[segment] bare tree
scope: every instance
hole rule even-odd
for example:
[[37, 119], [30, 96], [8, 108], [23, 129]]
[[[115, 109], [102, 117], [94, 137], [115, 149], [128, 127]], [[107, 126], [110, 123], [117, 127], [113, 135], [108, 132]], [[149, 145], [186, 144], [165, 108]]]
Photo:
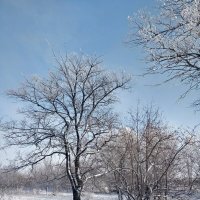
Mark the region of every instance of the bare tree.
[[23, 107], [19, 111], [25, 119], [21, 120], [8, 122], [2, 125], [2, 129], [8, 146], [18, 146], [25, 148], [26, 156], [21, 156], [16, 163], [16, 168], [19, 168], [36, 165], [46, 158], [50, 158], [65, 164], [65, 171], [56, 178], [68, 177], [71, 185], [74, 200], [80, 200], [83, 187], [88, 178], [88, 174], [93, 168], [92, 164], [85, 168], [82, 162], [89, 160], [91, 155], [95, 156], [95, 153], [100, 151], [102, 147], [112, 138], [112, 130], [114, 130], [117, 124], [117, 117], [112, 108], [113, 103], [117, 101], [116, 91], [123, 89], [127, 89], [130, 78], [124, 75], [118, 75], [104, 71], [101, 67], [101, 63], [97, 57], [93, 58], [85, 56], [79, 56], [73, 55], [57, 60], [58, 68], [56, 72], [51, 72], [47, 78], [34, 77], [26, 81], [19, 89], [9, 91], [7, 95], [23, 103]]
[[[169, 81], [173, 79], [177, 79], [188, 86], [183, 96], [187, 94], [190, 91], [199, 89], [200, 85], [200, 42], [199, 38], [200, 34], [200, 0], [163, 0], [159, 2], [158, 11], [158, 15], [154, 16], [150, 14], [146, 11], [140, 12], [137, 16], [129, 17], [129, 20], [132, 28], [130, 32], [128, 43], [132, 45], [138, 45], [145, 49], [147, 56], [147, 61], [151, 63], [147, 70], [147, 74], [165, 74], [167, 78], [164, 80]], [[193, 105], [200, 105], [199, 99], [196, 100]]]
[[186, 191], [185, 192], [191, 193], [198, 189], [199, 189], [200, 170], [199, 155], [200, 148], [199, 147], [199, 142], [197, 137], [194, 137], [194, 138], [193, 142], [184, 149], [180, 155], [179, 162], [180, 163], [177, 163], [176, 175], [173, 177], [175, 178], [177, 174], [179, 176], [175, 179], [179, 179], [180, 180], [178, 185], [174, 186], [176, 187], [183, 188], [181, 189]]
[[158, 110], [154, 110], [153, 108], [146, 108], [143, 113], [138, 110], [136, 113], [131, 113], [131, 122], [129, 128], [121, 130], [121, 134], [117, 139], [115, 144], [112, 142], [107, 146], [108, 150], [104, 155], [105, 163], [111, 168], [113, 177], [112, 179], [112, 183], [118, 192], [120, 200], [126, 199], [129, 200], [140, 200], [144, 199], [149, 200], [153, 194], [165, 195], [169, 192], [167, 191], [168, 185], [168, 176], [170, 178], [171, 170], [179, 155], [191, 141], [191, 137], [186, 138], [184, 137], [180, 137], [182, 134], [176, 131], [170, 130], [161, 120]]

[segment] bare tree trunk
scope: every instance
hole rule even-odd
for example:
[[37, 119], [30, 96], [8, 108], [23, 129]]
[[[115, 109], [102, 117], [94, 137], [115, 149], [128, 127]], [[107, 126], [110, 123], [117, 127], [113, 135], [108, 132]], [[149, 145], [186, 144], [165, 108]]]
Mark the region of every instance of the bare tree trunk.
[[81, 200], [81, 192], [77, 189], [73, 188], [72, 190], [73, 194], [73, 200]]

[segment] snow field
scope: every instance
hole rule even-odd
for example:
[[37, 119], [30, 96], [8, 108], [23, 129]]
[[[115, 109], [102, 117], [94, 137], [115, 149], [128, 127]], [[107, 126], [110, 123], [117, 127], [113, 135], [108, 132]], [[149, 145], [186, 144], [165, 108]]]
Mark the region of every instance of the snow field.
[[[27, 195], [23, 194], [25, 195], [9, 195], [1, 197], [0, 196], [0, 200], [72, 200], [72, 194], [60, 194], [53, 196], [55, 195]], [[101, 195], [97, 194], [87, 193], [88, 194], [83, 194], [82, 199], [85, 200], [117, 200], [117, 197], [114, 195]]]

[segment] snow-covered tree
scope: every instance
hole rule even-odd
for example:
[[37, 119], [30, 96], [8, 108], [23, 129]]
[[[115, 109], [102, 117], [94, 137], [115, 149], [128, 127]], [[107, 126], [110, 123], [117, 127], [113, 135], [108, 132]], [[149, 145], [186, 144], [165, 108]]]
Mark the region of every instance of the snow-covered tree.
[[[161, 0], [155, 15], [150, 14], [146, 11], [140, 12], [133, 16], [128, 17], [131, 27], [129, 35], [129, 44], [134, 45], [138, 45], [144, 48], [147, 56], [146, 60], [150, 62], [147, 72], [149, 74], [166, 74], [166, 81], [169, 81], [173, 79], [179, 79], [182, 83], [188, 85], [184, 95], [191, 90], [196, 90], [200, 88], [200, 0]], [[198, 99], [194, 101], [195, 106], [200, 104], [200, 100]]]

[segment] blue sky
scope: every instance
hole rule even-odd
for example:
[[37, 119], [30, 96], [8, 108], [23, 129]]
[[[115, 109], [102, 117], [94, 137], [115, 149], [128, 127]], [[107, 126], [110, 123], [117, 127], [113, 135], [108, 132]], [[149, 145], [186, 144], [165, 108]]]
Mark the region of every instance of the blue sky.
[[[142, 59], [144, 55], [140, 48], [130, 48], [124, 43], [128, 33], [128, 22], [127, 18], [139, 9], [150, 9], [156, 5], [156, 1], [152, 0], [90, 0], [0, 0], [0, 99], [0, 110], [3, 117], [14, 117], [18, 105], [7, 99], [4, 93], [7, 89], [13, 88], [17, 88], [24, 78], [36, 74], [43, 76], [47, 75], [48, 71], [54, 68], [55, 64], [52, 53], [52, 48], [57, 55], [74, 52], [83, 53], [94, 55], [100, 55], [104, 61], [104, 66], [108, 69], [119, 71], [124, 70], [128, 73], [135, 75], [143, 73], [146, 66]], [[196, 95], [195, 93], [178, 102], [178, 97], [185, 89], [177, 82], [173, 82], [158, 87], [148, 86], [159, 82], [160, 78], [156, 76], [150, 77], [142, 77], [134, 76], [132, 92], [127, 92], [121, 95], [121, 102], [116, 107], [119, 112], [125, 114], [131, 107], [135, 109], [138, 100], [144, 105], [152, 103], [160, 107], [166, 120], [171, 124], [177, 126], [193, 126], [199, 122], [199, 113], [194, 113], [193, 109], [189, 106], [192, 100]]]

